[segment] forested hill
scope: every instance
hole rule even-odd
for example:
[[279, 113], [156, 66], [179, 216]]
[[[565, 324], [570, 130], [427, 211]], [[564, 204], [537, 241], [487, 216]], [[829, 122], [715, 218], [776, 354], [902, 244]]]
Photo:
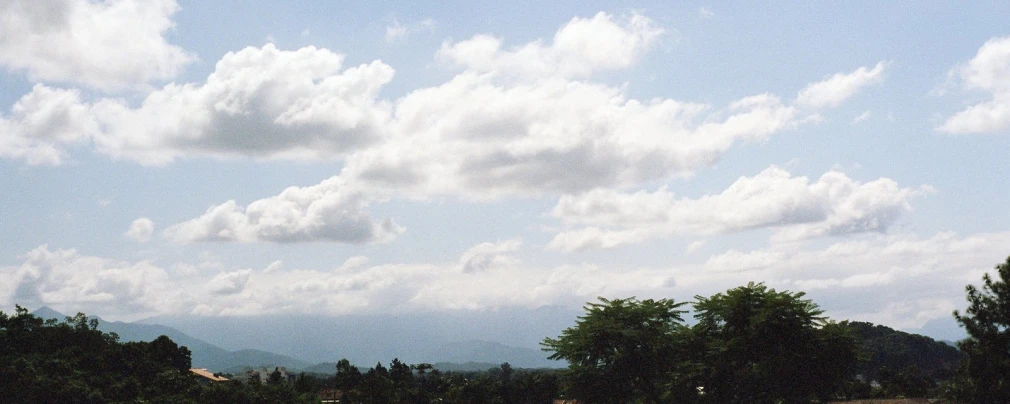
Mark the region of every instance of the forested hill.
[[957, 348], [925, 336], [903, 332], [885, 326], [864, 322], [843, 322], [847, 325], [859, 339], [865, 358], [860, 364], [857, 372], [871, 381], [880, 378], [882, 369], [893, 372], [900, 372], [912, 367], [922, 376], [935, 380], [949, 379], [964, 356]]

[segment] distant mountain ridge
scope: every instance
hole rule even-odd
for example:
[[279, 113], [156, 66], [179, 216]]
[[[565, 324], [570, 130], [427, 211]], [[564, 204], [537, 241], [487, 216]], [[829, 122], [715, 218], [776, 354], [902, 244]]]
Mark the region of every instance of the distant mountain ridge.
[[[106, 321], [96, 316], [89, 316], [99, 320], [99, 329], [104, 332], [114, 332], [124, 341], [150, 341], [164, 334], [178, 344], [190, 348], [194, 367], [205, 368], [218, 372], [235, 372], [247, 368], [284, 366], [290, 370], [329, 374], [335, 370], [335, 361], [345, 357], [364, 369], [373, 367], [377, 361], [387, 365], [394, 357], [408, 363], [438, 363], [441, 370], [466, 371], [485, 370], [507, 362], [517, 368], [554, 368], [566, 366], [564, 362], [547, 360], [547, 354], [536, 348], [515, 346], [498, 342], [478, 339], [451, 341], [449, 335], [459, 333], [459, 329], [475, 319], [471, 317], [450, 316], [446, 318], [415, 317], [413, 321], [397, 321], [383, 322], [384, 317], [346, 317], [326, 327], [327, 317], [294, 317], [278, 323], [269, 318], [246, 317], [240, 318], [176, 318], [164, 316], [145, 319], [135, 322]], [[296, 358], [286, 354], [274, 353], [274, 348], [296, 352], [305, 346], [318, 348], [332, 343], [334, 355], [302, 355]], [[536, 336], [544, 326], [524, 326], [523, 331], [510, 334], [513, 342], [538, 343], [543, 337]], [[44, 305], [32, 313], [38, 317], [62, 320], [68, 316]], [[173, 326], [154, 323], [166, 319], [193, 327], [200, 338]], [[518, 313], [505, 313], [505, 319], [499, 319], [491, 324], [507, 323], [523, 326]], [[346, 349], [349, 342], [366, 342], [358, 352]], [[544, 309], [544, 315], [568, 318], [566, 313]], [[439, 332], [426, 331], [418, 327], [418, 322], [429, 324]], [[336, 334], [355, 334], [356, 338], [344, 339], [327, 337]], [[465, 336], [490, 336], [486, 324], [482, 332], [472, 333]], [[384, 342], [381, 335], [392, 337]], [[421, 337], [411, 342], [411, 336]], [[303, 329], [313, 331], [299, 334]]]
[[456, 363], [479, 362], [498, 364], [506, 362], [517, 368], [555, 368], [567, 366], [566, 362], [549, 360], [538, 344], [546, 337], [558, 336], [563, 329], [573, 324], [581, 312], [563, 307], [548, 306], [535, 309], [507, 309], [483, 311], [458, 311], [398, 314], [348, 315], [336, 317], [304, 315], [278, 315], [230, 317], [159, 316], [139, 321], [146, 324], [164, 324], [204, 340], [213, 341], [227, 349], [249, 347], [278, 353], [309, 362], [333, 362], [346, 357], [353, 365], [373, 367], [376, 362], [387, 364], [395, 357], [407, 363]]
[[[275, 353], [253, 349], [245, 349], [230, 351], [215, 345], [188, 335], [171, 327], [161, 325], [119, 322], [108, 322], [96, 316], [88, 316], [99, 321], [98, 329], [104, 332], [116, 333], [122, 342], [139, 341], [149, 342], [162, 335], [166, 335], [179, 345], [188, 347], [192, 354], [192, 366], [198, 368], [206, 368], [213, 371], [221, 371], [225, 369], [239, 367], [282, 366], [295, 369], [307, 367], [310, 363]], [[69, 316], [44, 306], [31, 313], [39, 318], [62, 320]]]

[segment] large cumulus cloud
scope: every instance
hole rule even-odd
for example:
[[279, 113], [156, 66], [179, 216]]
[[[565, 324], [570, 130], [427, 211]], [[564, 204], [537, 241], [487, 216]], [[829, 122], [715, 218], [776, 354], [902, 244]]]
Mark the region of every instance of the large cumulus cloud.
[[965, 90], [982, 92], [990, 94], [991, 99], [971, 105], [949, 117], [936, 129], [940, 131], [955, 134], [988, 133], [1004, 131], [1010, 128], [1010, 37], [994, 37], [983, 44], [972, 59], [952, 69], [950, 73], [961, 85]]
[[562, 196], [551, 214], [570, 226], [586, 226], [560, 232], [549, 245], [556, 250], [569, 251], [591, 248], [610, 248], [673, 234], [706, 235], [760, 228], [777, 228], [776, 240], [793, 240], [825, 235], [836, 235], [885, 231], [906, 211], [911, 209], [910, 199], [933, 190], [927, 186], [917, 188], [901, 187], [891, 179], [881, 178], [865, 183], [850, 178], [840, 171], [829, 171], [814, 182], [805, 177], [793, 175], [781, 168], [773, 166], [752, 177], [741, 177], [720, 193], [693, 198], [679, 198], [665, 187], [652, 192], [642, 191], [630, 193], [607, 189], [596, 189], [582, 194]]
[[0, 64], [13, 71], [26, 71], [31, 80], [75, 83], [107, 91], [111, 91], [142, 87], [152, 81], [171, 79], [181, 72], [183, 67], [194, 60], [195, 56], [166, 40], [165, 35], [174, 25], [172, 18], [179, 8], [175, 0], [35, 0], [0, 2], [0, 27], [4, 27], [0, 40]]

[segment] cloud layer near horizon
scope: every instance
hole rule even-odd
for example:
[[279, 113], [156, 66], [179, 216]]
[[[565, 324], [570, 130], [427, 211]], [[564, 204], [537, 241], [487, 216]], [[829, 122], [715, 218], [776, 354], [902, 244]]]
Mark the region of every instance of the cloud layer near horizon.
[[[23, 255], [20, 266], [0, 268], [0, 301], [14, 300], [27, 305], [48, 304], [59, 310], [84, 310], [114, 317], [171, 313], [213, 316], [294, 313], [327, 315], [445, 310], [485, 310], [506, 307], [532, 308], [557, 304], [576, 307], [599, 296], [672, 297], [680, 301], [718, 292], [760, 278], [775, 288], [806, 291], [835, 318], [867, 320], [904, 328], [919, 328], [929, 321], [945, 317], [964, 300], [961, 289], [939, 287], [953, 283], [960, 285], [975, 281], [1002, 258], [1010, 233], [963, 235], [939, 233], [929, 237], [872, 235], [821, 246], [806, 244], [775, 245], [751, 251], [728, 250], [711, 256], [703, 264], [655, 268], [631, 266], [604, 268], [589, 264], [542, 267], [522, 262], [518, 257], [522, 247], [518, 240], [481, 243], [460, 254], [459, 262], [365, 264], [368, 260], [358, 257], [354, 265], [335, 263], [331, 271], [269, 267], [265, 269], [229, 268], [219, 263], [181, 262], [162, 267], [148, 261], [126, 262], [41, 246]], [[849, 305], [849, 299], [861, 299], [859, 307]]]

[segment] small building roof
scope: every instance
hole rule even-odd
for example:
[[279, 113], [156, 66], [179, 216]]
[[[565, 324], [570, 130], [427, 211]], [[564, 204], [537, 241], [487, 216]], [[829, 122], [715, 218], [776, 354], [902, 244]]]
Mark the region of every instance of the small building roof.
[[211, 372], [204, 368], [192, 368], [188, 370], [194, 374], [201, 377], [208, 379], [211, 381], [217, 382], [224, 381], [228, 381], [229, 379], [220, 376], [216, 376]]

